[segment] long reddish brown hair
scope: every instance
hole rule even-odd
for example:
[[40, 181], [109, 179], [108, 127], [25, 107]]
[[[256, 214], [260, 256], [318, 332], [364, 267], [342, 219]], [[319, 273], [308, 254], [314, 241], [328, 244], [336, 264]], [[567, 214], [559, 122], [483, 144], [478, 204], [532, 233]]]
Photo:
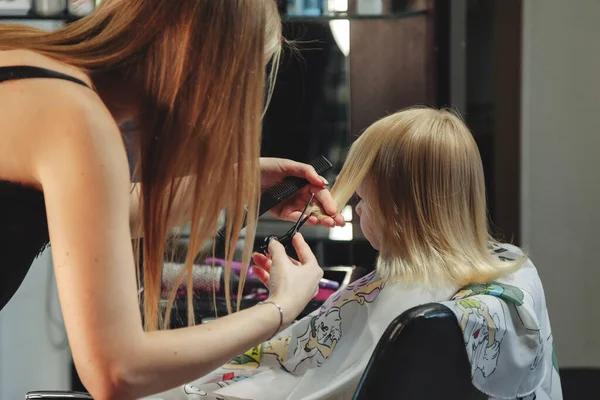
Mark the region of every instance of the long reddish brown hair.
[[[251, 253], [257, 217], [261, 123], [266, 89], [266, 63], [272, 59], [277, 66], [281, 41], [281, 24], [274, 0], [183, 0], [175, 1], [153, 0], [104, 0], [97, 10], [89, 16], [51, 33], [30, 28], [5, 25], [0, 28], [0, 47], [21, 48], [35, 51], [84, 70], [93, 78], [95, 74], [110, 74], [134, 85], [140, 92], [139, 139], [137, 143], [139, 176], [141, 180], [141, 226], [143, 230], [144, 298], [145, 329], [154, 330], [168, 325], [174, 294], [170, 298], [164, 315], [159, 307], [162, 269], [169, 218], [184, 211], [175, 208], [175, 196], [188, 196], [192, 199], [189, 211], [191, 229], [186, 265], [189, 272], [199, 249], [216, 233], [218, 216], [223, 209], [227, 212], [226, 257], [230, 261], [246, 214], [248, 226], [242, 263], [247, 266]], [[191, 273], [188, 273], [188, 296], [191, 300]], [[193, 324], [193, 308], [188, 306], [188, 317]], [[192, 176], [184, 186], [179, 177]]]

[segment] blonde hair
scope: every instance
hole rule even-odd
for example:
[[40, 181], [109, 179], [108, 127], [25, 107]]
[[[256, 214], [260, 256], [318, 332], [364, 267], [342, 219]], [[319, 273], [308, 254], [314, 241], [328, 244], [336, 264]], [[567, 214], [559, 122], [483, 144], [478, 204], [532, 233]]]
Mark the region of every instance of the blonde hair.
[[[267, 78], [265, 64], [272, 59], [271, 75], [268, 79], [272, 86], [281, 47], [281, 24], [275, 0], [204, 0], [182, 1], [147, 0], [105, 0], [91, 15], [52, 32], [14, 25], [0, 25], [0, 48], [18, 48], [31, 50], [79, 68], [94, 77], [103, 73], [130, 83], [140, 92], [140, 134], [137, 146], [141, 184], [140, 206], [143, 234], [144, 320], [146, 329], [152, 330], [168, 326], [175, 290], [170, 297], [165, 313], [161, 317], [159, 303], [165, 247], [170, 216], [184, 214], [174, 206], [176, 197], [189, 196], [191, 207], [191, 230], [186, 264], [188, 281], [188, 320], [193, 323], [191, 271], [193, 260], [208, 238], [214, 236], [221, 209], [227, 212], [225, 257], [231, 262], [244, 218], [247, 214], [246, 244], [242, 259], [244, 265], [249, 265], [258, 212], [260, 139]], [[180, 176], [193, 176], [190, 186], [185, 187]]]
[[368, 202], [373, 209], [374, 228], [380, 235], [380, 254], [377, 264], [378, 271], [385, 277], [400, 278], [406, 282], [420, 282], [430, 286], [452, 284], [460, 286], [472, 283], [485, 283], [515, 271], [522, 265], [524, 258], [513, 261], [500, 261], [493, 258], [489, 246], [492, 239], [488, 229], [484, 175], [479, 151], [472, 135], [461, 119], [451, 111], [426, 108], [411, 108], [386, 117], [371, 125], [354, 144], [332, 190], [332, 194], [340, 209], [348, 202], [359, 185], [364, 181]]

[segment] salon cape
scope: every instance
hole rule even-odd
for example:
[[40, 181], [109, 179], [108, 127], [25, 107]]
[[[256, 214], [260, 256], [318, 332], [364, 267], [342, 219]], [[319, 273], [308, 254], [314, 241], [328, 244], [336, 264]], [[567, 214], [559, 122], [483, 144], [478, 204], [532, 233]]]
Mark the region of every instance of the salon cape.
[[386, 282], [373, 272], [343, 288], [327, 300], [322, 307], [278, 334], [275, 338], [258, 346], [207, 376], [192, 383], [152, 397], [152, 399], [171, 400], [196, 400], [213, 399], [234, 400], [239, 399], [258, 400], [331, 399], [351, 399], [358, 382], [380, 338], [391, 322], [404, 311], [420, 304], [449, 299], [457, 292], [457, 288], [429, 291], [396, 283]]
[[[393, 319], [409, 308], [431, 302], [441, 302], [453, 311], [461, 328], [471, 368], [473, 385], [493, 399], [530, 400], [561, 400], [562, 396], [551, 330], [541, 281], [533, 264], [528, 260], [517, 273], [485, 285], [476, 285], [461, 289], [451, 288], [435, 291], [384, 281], [376, 274], [372, 273], [342, 289], [328, 299], [320, 309], [283, 331], [273, 339], [258, 346], [202, 379], [156, 396], [151, 399], [172, 400], [234, 400], [351, 399], [360, 378], [379, 339]], [[518, 248], [507, 244], [490, 248], [497, 259], [514, 259], [522, 254]]]
[[[521, 400], [563, 400], [562, 392], [551, 327], [542, 283], [535, 267], [528, 259], [519, 270], [513, 274], [484, 285], [474, 285], [464, 288], [454, 296], [451, 301], [441, 302], [454, 312], [463, 332], [463, 337], [471, 367], [473, 385], [482, 392], [488, 394], [490, 400], [500, 399]], [[493, 255], [498, 259], [513, 260], [523, 255], [522, 251], [514, 246], [504, 244], [492, 246]]]

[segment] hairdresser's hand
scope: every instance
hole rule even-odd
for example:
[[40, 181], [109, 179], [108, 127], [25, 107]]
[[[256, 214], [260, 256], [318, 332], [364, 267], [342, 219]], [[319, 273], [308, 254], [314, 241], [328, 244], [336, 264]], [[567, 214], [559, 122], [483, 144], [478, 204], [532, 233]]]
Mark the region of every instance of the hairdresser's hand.
[[[261, 253], [253, 253], [253, 260], [254, 264], [252, 268], [253, 274], [264, 284], [267, 289], [270, 289], [270, 283], [269, 285], [270, 276], [270, 272], [272, 264], [271, 258]], [[299, 262], [290, 257], [288, 257], [290, 261], [295, 265], [299, 265]]]
[[270, 289], [270, 299], [281, 306], [284, 313], [284, 325], [290, 324], [302, 312], [310, 300], [317, 294], [319, 281], [323, 277], [323, 272], [310, 248], [299, 233], [294, 236], [292, 243], [299, 257], [298, 261], [289, 258], [283, 246], [278, 241], [271, 241], [269, 248], [269, 257], [259, 254], [254, 255], [255, 266], [253, 266], [253, 273]]
[[[267, 289], [270, 289], [270, 274], [272, 263], [271, 257], [261, 253], [254, 253], [252, 257], [254, 262], [253, 271], [254, 275], [264, 284]], [[288, 256], [289, 261], [295, 265], [300, 266], [300, 262], [291, 257]]]
[[310, 224], [321, 224], [327, 227], [342, 226], [345, 224], [343, 216], [337, 213], [336, 205], [329, 191], [326, 186], [329, 183], [323, 178], [318, 175], [313, 167], [309, 165], [285, 159], [273, 158], [260, 158], [261, 178], [261, 191], [266, 190], [286, 177], [291, 176], [299, 177], [308, 180], [310, 184], [301, 189], [285, 201], [273, 208], [270, 212], [277, 217], [284, 220], [297, 221], [304, 207], [310, 198], [311, 194], [315, 193], [315, 200], [320, 203], [321, 209], [330, 216], [326, 216], [318, 218], [313, 215], [307, 222]]

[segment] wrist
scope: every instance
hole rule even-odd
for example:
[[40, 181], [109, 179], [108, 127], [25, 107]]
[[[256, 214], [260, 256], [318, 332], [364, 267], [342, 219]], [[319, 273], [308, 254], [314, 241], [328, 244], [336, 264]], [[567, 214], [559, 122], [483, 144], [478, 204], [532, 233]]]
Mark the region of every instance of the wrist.
[[283, 329], [284, 323], [284, 313], [282, 308], [279, 304], [272, 300], [265, 300], [267, 301], [262, 301], [257, 304], [260, 306], [271, 306], [272, 308], [277, 310], [278, 314], [278, 324], [277, 329], [273, 331], [275, 332], [269, 337], [269, 340], [273, 338], [275, 336]]
[[289, 302], [278, 296], [271, 296], [264, 302], [273, 302], [281, 308], [282, 312], [282, 326], [289, 326], [293, 322], [299, 313], [297, 312], [295, 307]]

